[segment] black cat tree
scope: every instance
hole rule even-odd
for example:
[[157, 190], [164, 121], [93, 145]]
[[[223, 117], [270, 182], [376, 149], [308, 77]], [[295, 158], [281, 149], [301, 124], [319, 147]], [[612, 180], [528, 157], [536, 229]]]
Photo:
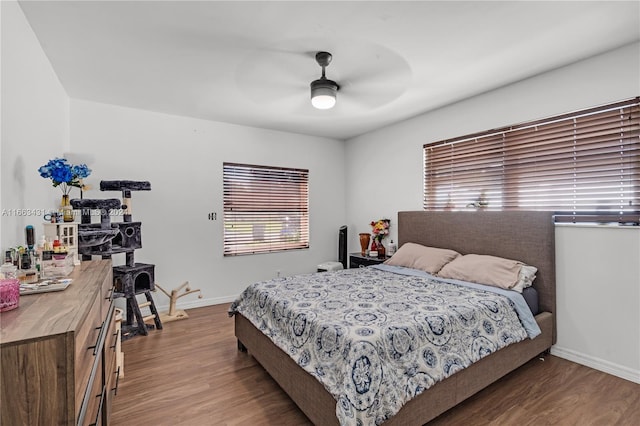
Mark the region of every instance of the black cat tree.
[[[133, 222], [131, 208], [131, 191], [151, 191], [150, 182], [141, 181], [115, 180], [99, 182], [101, 191], [122, 191], [122, 199], [71, 199], [72, 208], [81, 210], [81, 222], [78, 227], [78, 247], [83, 260], [89, 260], [94, 256], [100, 256], [104, 259], [110, 259], [114, 254], [125, 253], [126, 259], [125, 265], [113, 266], [113, 274], [116, 297], [126, 297], [126, 325], [122, 325], [122, 338], [126, 339], [138, 335], [148, 335], [148, 329], [162, 329], [162, 323], [151, 294], [155, 287], [154, 269], [155, 265], [135, 262], [134, 257], [135, 250], [141, 248], [141, 222]], [[123, 222], [111, 222], [111, 211], [123, 209]], [[96, 210], [100, 210], [100, 223], [91, 223], [91, 213]], [[151, 314], [143, 317], [141, 310], [142, 307], [149, 307]], [[146, 302], [138, 303], [137, 295], [144, 295]], [[145, 323], [153, 319], [153, 325]]]

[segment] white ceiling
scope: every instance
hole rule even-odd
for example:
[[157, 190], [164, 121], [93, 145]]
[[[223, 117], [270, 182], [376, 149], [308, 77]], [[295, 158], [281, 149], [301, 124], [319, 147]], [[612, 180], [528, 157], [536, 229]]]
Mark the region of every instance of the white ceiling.
[[[584, 1], [552, 2], [418, 1], [254, 2], [236, 1], [20, 1], [21, 6], [69, 97], [185, 116], [340, 139], [346, 139], [422, 113], [615, 48], [640, 39], [640, 1]], [[340, 83], [337, 107], [327, 111], [315, 110], [309, 103], [309, 83], [322, 73], [313, 56], [321, 49], [333, 53], [333, 61], [327, 69], [327, 77]]]

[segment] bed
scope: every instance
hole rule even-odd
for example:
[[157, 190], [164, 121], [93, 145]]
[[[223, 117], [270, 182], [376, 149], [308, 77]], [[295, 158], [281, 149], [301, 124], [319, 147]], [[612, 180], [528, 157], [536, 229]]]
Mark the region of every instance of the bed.
[[[256, 325], [240, 313], [236, 302], [230, 310], [235, 322], [235, 331], [239, 349], [248, 351], [276, 381], [314, 424], [321, 425], [366, 423], [373, 424], [382, 422], [386, 425], [419, 425], [427, 422], [550, 348], [555, 341], [555, 262], [553, 217], [549, 212], [440, 212], [409, 211], [398, 213], [398, 240], [400, 249], [407, 243], [453, 250], [463, 255], [470, 254], [488, 255], [517, 260], [537, 268], [533, 287], [537, 291], [539, 311], [534, 318], [540, 333], [534, 338], [525, 338], [494, 351], [490, 351], [464, 369], [454, 369], [452, 374], [427, 386], [413, 385], [411, 398], [401, 402], [399, 411], [371, 413], [372, 407], [367, 408], [368, 419], [349, 418], [349, 408], [342, 397], [328, 391], [329, 385], [321, 383], [317, 376], [325, 374], [321, 368], [311, 369], [306, 365], [296, 342], [278, 346], [276, 336], [267, 337], [261, 330], [266, 328], [256, 320]], [[376, 277], [385, 272], [369, 271], [369, 275]], [[344, 391], [358, 396], [359, 389]], [[342, 275], [354, 274], [355, 270], [345, 270]], [[352, 406], [358, 407], [358, 402], [351, 398]], [[384, 393], [383, 389], [374, 389], [373, 392]], [[398, 390], [397, 395], [407, 391]], [[329, 281], [332, 275], [325, 275]], [[270, 306], [275, 311], [278, 307]], [[406, 383], [401, 385], [408, 389]]]

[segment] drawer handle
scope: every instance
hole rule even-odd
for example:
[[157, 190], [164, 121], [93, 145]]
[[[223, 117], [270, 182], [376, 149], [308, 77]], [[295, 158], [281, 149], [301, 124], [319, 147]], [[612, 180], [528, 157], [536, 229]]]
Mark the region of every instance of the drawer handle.
[[105, 296], [105, 300], [112, 300], [113, 295], [115, 287], [111, 287], [108, 293], [106, 298]]
[[114, 345], [109, 348], [115, 350], [115, 349], [117, 345], [118, 337], [120, 333], [120, 330], [117, 330], [115, 334], [114, 332], [115, 340], [115, 341]]
[[116, 382], [115, 387], [111, 390], [114, 391], [114, 396], [117, 395], [117, 391], [119, 386], [120, 371], [121, 367], [119, 366], [117, 369], [116, 373], [115, 371], [116, 377]]
[[[100, 340], [100, 334], [102, 333], [98, 333], [98, 336], [96, 340], [96, 344], [91, 346], [87, 347], [87, 350], [94, 350], [94, 355], [97, 355], [97, 353], [96, 349]], [[100, 326], [95, 328], [94, 330], [96, 330], [101, 331], [103, 327], [104, 323]]]

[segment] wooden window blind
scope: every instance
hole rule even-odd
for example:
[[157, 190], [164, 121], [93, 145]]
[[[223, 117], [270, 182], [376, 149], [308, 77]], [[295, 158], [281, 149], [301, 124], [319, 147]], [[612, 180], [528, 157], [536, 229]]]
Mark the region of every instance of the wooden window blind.
[[224, 256], [229, 256], [308, 248], [309, 244], [308, 170], [229, 163], [223, 163], [224, 236]]
[[628, 100], [558, 116], [424, 145], [424, 210], [451, 210], [474, 209], [499, 210], [543, 210], [556, 212], [556, 221], [579, 222], [619, 222], [639, 224], [640, 211], [640, 98], [636, 97]]

